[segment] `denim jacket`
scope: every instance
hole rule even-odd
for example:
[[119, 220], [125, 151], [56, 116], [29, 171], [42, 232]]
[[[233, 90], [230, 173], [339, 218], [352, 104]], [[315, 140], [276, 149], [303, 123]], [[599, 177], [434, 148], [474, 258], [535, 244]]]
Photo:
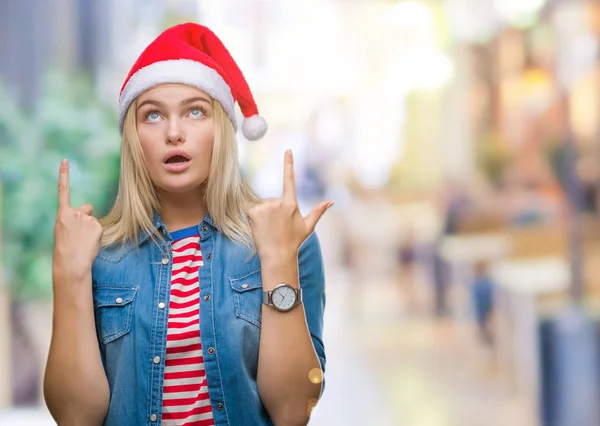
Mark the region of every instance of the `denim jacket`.
[[[101, 356], [110, 387], [110, 403], [104, 426], [123, 426], [160, 425], [171, 274], [171, 238], [163, 223], [156, 217], [156, 226], [168, 243], [167, 249], [152, 240], [149, 233], [141, 234], [138, 243], [107, 247], [100, 250], [92, 269], [94, 311]], [[272, 421], [261, 402], [257, 388], [257, 374], [262, 302], [261, 266], [258, 256], [250, 252], [248, 248], [225, 237], [207, 215], [199, 227], [204, 264], [199, 268], [200, 298], [200, 328], [209, 393], [216, 425], [247, 426], [271, 425]], [[318, 237], [313, 233], [302, 245], [298, 254], [300, 284], [303, 291], [303, 306], [313, 343], [324, 371], [325, 357], [322, 337], [325, 296], [323, 263]]]

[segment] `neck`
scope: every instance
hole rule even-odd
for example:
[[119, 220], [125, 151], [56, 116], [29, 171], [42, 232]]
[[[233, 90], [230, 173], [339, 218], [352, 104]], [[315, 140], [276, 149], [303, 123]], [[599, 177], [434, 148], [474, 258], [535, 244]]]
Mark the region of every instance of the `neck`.
[[204, 190], [196, 191], [192, 193], [169, 193], [164, 191], [160, 191], [158, 196], [161, 207], [161, 212], [160, 214], [161, 220], [170, 232], [172, 232], [189, 227], [197, 225], [203, 220], [206, 215], [207, 211], [206, 203], [204, 197]]

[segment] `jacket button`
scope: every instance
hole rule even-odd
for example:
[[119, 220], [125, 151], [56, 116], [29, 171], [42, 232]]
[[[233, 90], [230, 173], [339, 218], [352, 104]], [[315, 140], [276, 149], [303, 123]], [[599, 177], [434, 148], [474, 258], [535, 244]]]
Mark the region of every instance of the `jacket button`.
[[205, 224], [203, 227], [202, 225], [202, 230], [205, 232], [209, 231], [208, 230], [208, 228]]
[[169, 263], [169, 259], [170, 258], [166, 257], [162, 259], [162, 263], [163, 265], [167, 265]]
[[117, 297], [119, 298], [116, 298], [115, 302], [118, 304], [119, 304], [123, 303], [123, 299], [121, 297]]
[[158, 356], [156, 356], [153, 358], [153, 362], [156, 364], [159, 364], [161, 360], [162, 359]]
[[204, 297], [205, 302], [206, 301], [209, 301], [211, 299], [211, 295], [210, 294], [206, 294]]
[[161, 309], [161, 310], [165, 308], [166, 306], [167, 305], [163, 302], [160, 302], [158, 305], [159, 309]]
[[152, 414], [150, 417], [150, 421], [152, 422], [156, 422], [158, 417], [157, 416], [156, 414]]
[[209, 347], [207, 351], [209, 355], [210, 354], [211, 355], [215, 353], [215, 349], [213, 347]]
[[224, 407], [223, 403], [220, 402], [216, 404], [216, 407], [218, 411], [222, 411], [224, 408]]
[[212, 259], [212, 254], [209, 253], [207, 256], [207, 259], [210, 259], [208, 260]]

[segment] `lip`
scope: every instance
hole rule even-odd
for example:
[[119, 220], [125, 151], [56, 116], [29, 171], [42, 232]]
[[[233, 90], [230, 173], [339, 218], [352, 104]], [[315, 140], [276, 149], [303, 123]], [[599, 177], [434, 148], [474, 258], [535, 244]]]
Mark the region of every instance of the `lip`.
[[[190, 167], [191, 159], [190, 155], [186, 151], [179, 149], [175, 150], [170, 150], [163, 158], [163, 165], [167, 171], [176, 173], [185, 171]], [[182, 163], [167, 163], [168, 159], [175, 156], [180, 156], [185, 158], [189, 161]]]
[[184, 163], [163, 163], [164, 166], [166, 170], [170, 172], [177, 173], [182, 172], [186, 170], [190, 167], [191, 160], [188, 161]]

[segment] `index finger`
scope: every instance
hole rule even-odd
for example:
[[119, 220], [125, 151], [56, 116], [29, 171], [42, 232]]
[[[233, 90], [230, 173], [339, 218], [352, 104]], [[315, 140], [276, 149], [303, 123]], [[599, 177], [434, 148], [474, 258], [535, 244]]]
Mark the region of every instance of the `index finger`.
[[284, 171], [283, 194], [283, 198], [287, 198], [296, 199], [296, 194], [295, 181], [293, 159], [292, 151], [289, 149], [287, 149], [284, 158]]
[[59, 170], [58, 185], [58, 206], [59, 210], [70, 207], [70, 201], [69, 178], [69, 164], [67, 159], [63, 159], [60, 166]]

